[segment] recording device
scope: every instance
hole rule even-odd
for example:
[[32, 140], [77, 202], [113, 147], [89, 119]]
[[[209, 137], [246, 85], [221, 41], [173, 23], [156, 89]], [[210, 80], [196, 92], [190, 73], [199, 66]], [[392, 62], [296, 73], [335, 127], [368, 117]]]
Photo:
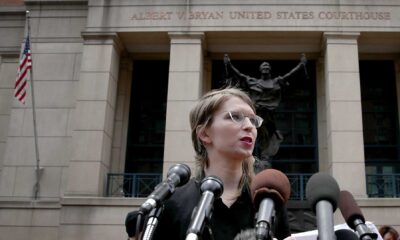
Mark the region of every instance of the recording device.
[[317, 220], [318, 238], [320, 240], [332, 240], [336, 239], [334, 231], [333, 214], [337, 207], [337, 201], [338, 203], [340, 189], [336, 181], [333, 177], [328, 174], [324, 173], [315, 173], [309, 180], [306, 187], [306, 197], [310, 205], [312, 210], [316, 213]]
[[209, 221], [211, 219], [213, 208], [213, 204], [214, 200], [219, 198], [223, 192], [223, 183], [218, 177], [214, 176], [209, 176], [202, 180], [200, 189], [202, 193], [202, 195], [198, 204], [194, 209], [192, 213], [192, 217], [187, 232], [186, 240], [195, 240], [199, 239], [199, 236], [202, 232], [204, 227], [205, 221]]
[[273, 222], [273, 217], [275, 214], [275, 207], [280, 207], [285, 204], [288, 200], [290, 195], [290, 183], [288, 179], [285, 174], [277, 170], [273, 169], [266, 169], [256, 175], [253, 180], [251, 186], [252, 197], [253, 203], [256, 209], [258, 209], [256, 226], [255, 233], [256, 239], [259, 240], [270, 239], [270, 232]]
[[377, 239], [378, 235], [368, 228], [368, 227], [365, 223], [365, 219], [362, 213], [353, 196], [350, 192], [346, 191], [341, 191], [339, 198], [339, 208], [348, 226], [352, 229], [357, 232], [360, 240], [368, 240]]
[[167, 174], [167, 179], [162, 182], [156, 186], [154, 191], [150, 194], [145, 202], [140, 206], [139, 211], [142, 215], [147, 215], [152, 209], [160, 206], [161, 202], [170, 197], [175, 190], [176, 187], [181, 186], [187, 183], [190, 177], [191, 173], [190, 169], [187, 165], [183, 164], [174, 164], [169, 170]]

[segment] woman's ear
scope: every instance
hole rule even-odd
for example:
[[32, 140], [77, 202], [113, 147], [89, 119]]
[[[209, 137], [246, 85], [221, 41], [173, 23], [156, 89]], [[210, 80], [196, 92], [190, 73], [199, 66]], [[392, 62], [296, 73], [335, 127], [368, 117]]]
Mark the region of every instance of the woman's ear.
[[206, 144], [211, 143], [211, 139], [208, 134], [207, 132], [207, 128], [202, 125], [198, 125], [200, 126], [197, 126], [196, 131], [198, 137], [203, 144]]

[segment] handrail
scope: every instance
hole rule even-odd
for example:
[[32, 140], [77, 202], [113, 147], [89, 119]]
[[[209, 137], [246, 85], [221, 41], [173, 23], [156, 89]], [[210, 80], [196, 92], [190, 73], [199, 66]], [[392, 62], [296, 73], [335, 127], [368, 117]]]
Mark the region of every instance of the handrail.
[[[106, 196], [111, 197], [146, 197], [153, 191], [155, 186], [162, 181], [162, 174], [152, 173], [109, 173], [107, 176], [107, 183]], [[379, 198], [400, 197], [400, 174], [366, 174], [367, 193], [369, 197]], [[312, 174], [294, 173], [287, 174], [287, 176], [291, 185], [291, 193], [290, 200], [297, 200], [302, 201], [306, 200], [305, 195], [305, 189], [308, 181]]]
[[367, 192], [369, 197], [384, 198], [400, 197], [400, 174], [366, 174], [366, 176]]
[[145, 197], [149, 195], [154, 189], [157, 184], [161, 182], [162, 178], [162, 174], [152, 173], [108, 173], [107, 176], [107, 180], [106, 197]]

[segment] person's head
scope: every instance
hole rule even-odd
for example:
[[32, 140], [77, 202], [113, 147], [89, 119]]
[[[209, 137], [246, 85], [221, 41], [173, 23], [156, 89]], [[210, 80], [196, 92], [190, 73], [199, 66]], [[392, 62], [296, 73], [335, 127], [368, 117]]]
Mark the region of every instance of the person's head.
[[268, 62], [264, 62], [260, 65], [259, 69], [262, 75], [263, 74], [270, 74], [271, 68], [270, 64]]
[[220, 90], [214, 90], [209, 92], [199, 99], [197, 103], [192, 109], [190, 113], [190, 120], [192, 141], [196, 155], [196, 162], [200, 176], [209, 165], [209, 158], [210, 152], [217, 151], [233, 159], [242, 160], [244, 173], [251, 180], [253, 173], [253, 165], [254, 159], [252, 155], [257, 134], [256, 127], [260, 127], [262, 119], [255, 115], [255, 108], [252, 101], [247, 94], [240, 90], [235, 88], [228, 88]]
[[383, 239], [386, 240], [397, 240], [399, 238], [399, 234], [398, 233], [393, 227], [389, 226], [383, 226], [379, 228], [379, 232]]

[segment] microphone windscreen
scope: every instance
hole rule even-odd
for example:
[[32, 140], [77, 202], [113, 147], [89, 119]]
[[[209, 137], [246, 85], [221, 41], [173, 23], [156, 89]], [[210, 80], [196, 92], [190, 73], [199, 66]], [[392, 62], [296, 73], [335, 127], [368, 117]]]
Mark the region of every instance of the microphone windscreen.
[[340, 189], [336, 181], [333, 177], [328, 174], [324, 173], [316, 173], [310, 178], [307, 184], [306, 189], [306, 197], [313, 211], [316, 212], [316, 205], [318, 201], [324, 200], [329, 201], [332, 205], [333, 211], [335, 211], [337, 207], [337, 203], [339, 196]]
[[340, 192], [339, 201], [339, 208], [347, 224], [350, 228], [355, 229], [354, 220], [358, 219], [365, 223], [365, 219], [362, 213], [353, 196], [350, 192], [346, 191], [342, 191]]
[[337, 240], [359, 240], [358, 236], [352, 231], [348, 229], [340, 229], [335, 231], [335, 235]]
[[276, 205], [281, 205], [287, 202], [290, 196], [290, 183], [288, 179], [285, 174], [278, 170], [272, 169], [266, 169], [256, 175], [253, 180], [251, 184], [251, 190], [253, 199], [253, 203], [256, 208], [258, 208], [261, 201], [265, 198], [271, 198]]
[[174, 175], [178, 176], [179, 180], [179, 183], [175, 186], [182, 186], [188, 182], [190, 178], [191, 174], [191, 171], [189, 166], [185, 164], [181, 164], [179, 163], [170, 167], [167, 173], [167, 177]]
[[204, 178], [201, 183], [200, 189], [202, 193], [206, 191], [212, 192], [214, 194], [214, 198], [216, 199], [220, 197], [222, 194], [224, 189], [222, 180], [219, 177], [215, 176], [209, 176], [205, 178]]

